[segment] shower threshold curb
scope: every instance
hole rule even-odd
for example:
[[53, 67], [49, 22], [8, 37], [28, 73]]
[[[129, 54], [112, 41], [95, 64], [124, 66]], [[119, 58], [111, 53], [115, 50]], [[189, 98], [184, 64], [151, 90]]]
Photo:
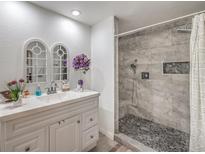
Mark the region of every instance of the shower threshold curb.
[[132, 151], [141, 152], [158, 152], [153, 149], [147, 146], [146, 146], [143, 144], [139, 142], [138, 141], [131, 138], [126, 135], [122, 134], [123, 133], [119, 133], [114, 135], [114, 140], [115, 140], [120, 143], [126, 146], [132, 150]]

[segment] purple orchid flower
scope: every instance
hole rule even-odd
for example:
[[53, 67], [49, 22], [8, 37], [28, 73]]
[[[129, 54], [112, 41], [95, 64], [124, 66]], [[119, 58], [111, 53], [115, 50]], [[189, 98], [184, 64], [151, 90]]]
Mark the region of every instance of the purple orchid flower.
[[79, 54], [81, 55], [77, 55], [73, 60], [73, 68], [76, 70], [83, 70], [84, 75], [90, 68], [89, 69], [90, 63], [90, 59], [88, 59], [88, 57], [84, 54]]

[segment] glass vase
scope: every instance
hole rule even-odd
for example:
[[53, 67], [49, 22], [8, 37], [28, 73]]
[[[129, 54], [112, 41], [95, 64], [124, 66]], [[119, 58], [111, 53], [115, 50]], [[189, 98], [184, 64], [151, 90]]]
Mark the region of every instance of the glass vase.
[[78, 80], [77, 87], [78, 91], [82, 92], [87, 88], [86, 83], [87, 85], [86, 80], [86, 75], [87, 74], [83, 73], [83, 70], [80, 75], [80, 79]]
[[78, 82], [78, 88], [77, 86], [78, 90], [78, 91], [83, 92], [84, 88], [84, 80], [83, 79], [79, 79]]

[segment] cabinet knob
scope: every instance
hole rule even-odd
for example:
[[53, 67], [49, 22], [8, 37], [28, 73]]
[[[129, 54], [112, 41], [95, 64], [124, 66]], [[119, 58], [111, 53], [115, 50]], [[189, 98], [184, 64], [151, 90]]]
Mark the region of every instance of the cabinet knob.
[[93, 121], [93, 118], [90, 118], [90, 121]]
[[95, 137], [92, 135], [89, 137], [92, 139]]
[[30, 147], [26, 147], [25, 149], [25, 153], [26, 152], [30, 151]]
[[77, 123], [80, 123], [80, 120], [78, 120]]

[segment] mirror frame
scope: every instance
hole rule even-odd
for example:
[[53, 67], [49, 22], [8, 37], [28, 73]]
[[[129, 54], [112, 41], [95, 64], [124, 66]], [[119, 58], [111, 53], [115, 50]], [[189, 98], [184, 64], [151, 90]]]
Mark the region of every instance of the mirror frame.
[[34, 42], [38, 42], [42, 44], [45, 48], [46, 52], [46, 72], [45, 70], [46, 74], [46, 81], [44, 82], [36, 82], [26, 83], [29, 84], [46, 83], [50, 80], [50, 71], [49, 73], [50, 67], [49, 62], [50, 54], [48, 45], [43, 41], [41, 39], [37, 38], [31, 38], [26, 41], [25, 42], [23, 47], [24, 47], [23, 51], [24, 49], [23, 55], [24, 53], [24, 59], [23, 72], [25, 80], [27, 81], [27, 49], [30, 43]]
[[70, 81], [70, 54], [68, 49], [64, 44], [60, 42], [57, 42], [52, 45], [54, 46], [52, 46], [50, 51], [51, 51], [50, 55], [51, 53], [51, 73], [52, 77], [51, 75], [51, 80], [55, 81], [59, 81], [57, 82], [62, 81], [64, 80], [59, 79], [61, 80], [54, 80], [54, 68], [53, 70], [54, 66], [53, 68], [54, 61], [53, 52], [54, 52], [54, 48], [59, 45], [63, 46], [65, 49], [67, 53], [67, 67], [66, 65], [67, 69], [67, 81]]

